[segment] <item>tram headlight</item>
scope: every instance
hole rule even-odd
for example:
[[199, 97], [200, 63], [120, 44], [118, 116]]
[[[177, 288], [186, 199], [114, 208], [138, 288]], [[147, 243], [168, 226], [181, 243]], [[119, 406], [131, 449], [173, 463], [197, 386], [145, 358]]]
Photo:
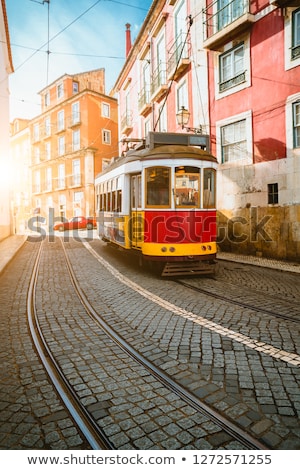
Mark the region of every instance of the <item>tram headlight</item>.
[[206, 246], [202, 245], [201, 247], [202, 251], [206, 251]]
[[174, 253], [176, 249], [174, 248], [176, 247], [170, 247], [169, 250], [170, 252]]
[[167, 250], [167, 248], [166, 247], [162, 247], [161, 250], [164, 254]]

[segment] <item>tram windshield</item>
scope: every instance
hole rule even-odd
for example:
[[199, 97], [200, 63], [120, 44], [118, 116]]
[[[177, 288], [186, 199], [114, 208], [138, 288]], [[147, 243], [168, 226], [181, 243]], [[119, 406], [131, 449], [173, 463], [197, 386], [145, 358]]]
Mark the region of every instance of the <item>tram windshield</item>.
[[170, 207], [170, 168], [164, 167], [152, 167], [146, 169], [146, 206], [159, 206]]
[[175, 207], [189, 207], [193, 206], [198, 208], [200, 203], [199, 197], [200, 185], [200, 172], [199, 168], [193, 167], [180, 166], [175, 168]]

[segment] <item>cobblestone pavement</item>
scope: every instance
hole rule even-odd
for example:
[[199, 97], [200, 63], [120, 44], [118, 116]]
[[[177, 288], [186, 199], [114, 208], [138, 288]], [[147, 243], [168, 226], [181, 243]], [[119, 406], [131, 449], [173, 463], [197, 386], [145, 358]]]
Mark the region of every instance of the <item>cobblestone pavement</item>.
[[0, 449], [88, 449], [89, 445], [79, 434], [67, 411], [57, 397], [56, 393], [37, 355], [33, 346], [27, 324], [26, 303], [27, 291], [31, 273], [36, 254], [37, 243], [27, 243], [24, 247], [0, 275], [0, 330], [1, 334], [0, 355]]
[[[110, 309], [104, 313], [107, 319], [126, 338], [131, 336], [133, 344], [151, 360], [205, 401], [258, 437], [263, 437], [265, 443], [272, 448], [300, 449], [299, 417], [300, 411], [300, 368], [279, 359], [265, 350], [254, 349], [250, 347], [251, 338], [263, 344], [274, 346], [291, 354], [290, 359], [295, 354], [299, 365], [300, 338], [298, 325], [281, 321], [234, 305], [225, 303], [184, 289], [170, 281], [162, 280], [134, 266], [131, 271], [127, 262], [122, 264], [121, 257], [115, 257], [114, 264], [118, 270], [141, 287], [130, 288], [130, 283], [121, 285], [113, 280], [110, 273], [95, 267], [92, 257], [89, 264], [90, 278], [85, 288], [90, 298], [102, 305], [109, 305]], [[217, 328], [209, 328], [197, 321], [197, 316], [231, 330], [226, 335], [220, 333]], [[102, 243], [94, 241], [91, 245], [103, 255], [106, 251], [110, 258], [111, 252], [100, 247]], [[293, 277], [294, 292], [299, 293], [299, 277]], [[79, 259], [76, 249], [81, 249], [73, 244], [71, 255], [74, 259]], [[146, 289], [150, 294], [147, 300], [141, 294], [141, 288]], [[247, 336], [249, 344], [240, 341], [239, 335]], [[169, 303], [158, 302], [153, 303], [155, 295]], [[83, 272], [82, 263], [77, 263], [78, 268], [77, 275]], [[285, 280], [281, 272], [279, 277], [281, 286]], [[272, 270], [271, 278], [267, 282], [271, 284], [275, 274]], [[258, 272], [254, 271], [249, 277], [255, 278]], [[290, 274], [286, 282], [290, 283]]]
[[[77, 276], [93, 305], [101, 311], [106, 320], [149, 359], [207, 403], [265, 442], [272, 449], [300, 449], [300, 410], [300, 369], [267, 353], [258, 351], [237, 340], [239, 334], [280, 348], [290, 354], [300, 355], [299, 326], [273, 318], [262, 317], [257, 313], [188, 291], [168, 280], [162, 281], [150, 273], [131, 265], [121, 257], [117, 257], [98, 240], [93, 240], [90, 245], [121, 272], [119, 277], [105, 267], [77, 241], [65, 243]], [[36, 356], [29, 336], [26, 318], [26, 294], [37, 243], [26, 243], [24, 248], [3, 272], [0, 278], [1, 321], [0, 376], [1, 385], [0, 402], [0, 449], [49, 448], [87, 449], [88, 445], [79, 434], [57, 396]], [[189, 418], [178, 415], [177, 427], [166, 422], [167, 412], [155, 416], [156, 411], [152, 408], [152, 417], [142, 411], [139, 415], [139, 427], [136, 419], [125, 410], [123, 428], [113, 425], [106, 414], [107, 404], [113, 397], [106, 395], [108, 390], [98, 391], [103, 401], [103, 416], [99, 417], [110, 430], [110, 436], [121, 446], [126, 446], [128, 431], [144, 441], [141, 448], [151, 448], [153, 441], [149, 437], [159, 419], [162, 427], [170, 426], [169, 432], [161, 436], [166, 440], [171, 439], [169, 448], [175, 448], [180, 439], [187, 439], [184, 445], [189, 446], [190, 433], [183, 433], [183, 421]], [[290, 277], [285, 281], [285, 273], [280, 273], [281, 283], [274, 271], [270, 278], [264, 277], [267, 284], [280, 293], [285, 282], [291, 286]], [[203, 318], [233, 332], [235, 336], [225, 335], [198, 322]], [[111, 374], [107, 384], [119, 397], [121, 406], [121, 387]], [[93, 400], [83, 383], [78, 383], [84, 397], [93, 408]], [[60, 292], [53, 297], [63, 311], [63, 285]], [[298, 299], [299, 282], [295, 276], [294, 287], [288, 288]], [[226, 275], [229, 281], [235, 282], [235, 271], [229, 269]], [[217, 448], [219, 442], [203, 441], [208, 448]], [[201, 433], [201, 425], [193, 420], [194, 433]], [[97, 377], [101, 372], [95, 357], [93, 361]], [[258, 271], [248, 272], [253, 284]], [[90, 351], [85, 351], [84, 361], [90, 361]], [[87, 324], [83, 333], [87, 335], [91, 325]], [[70, 347], [66, 344], [64, 354], [70, 354]], [[174, 413], [178, 404], [174, 396]], [[73, 354], [81, 354], [73, 347]], [[50, 274], [45, 271], [44, 278]]]

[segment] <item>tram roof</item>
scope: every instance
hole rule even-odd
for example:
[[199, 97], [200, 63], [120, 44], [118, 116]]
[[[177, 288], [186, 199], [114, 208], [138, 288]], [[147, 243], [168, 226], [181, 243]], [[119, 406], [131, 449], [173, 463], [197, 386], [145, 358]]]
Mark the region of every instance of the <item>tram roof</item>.
[[209, 161], [213, 163], [217, 163], [217, 159], [207, 151], [198, 147], [182, 145], [162, 145], [152, 148], [138, 148], [128, 151], [126, 155], [117, 158], [111, 163], [100, 173], [97, 176], [103, 175], [120, 166], [133, 161], [144, 160], [160, 160], [164, 159], [175, 160], [194, 159], [202, 161]]

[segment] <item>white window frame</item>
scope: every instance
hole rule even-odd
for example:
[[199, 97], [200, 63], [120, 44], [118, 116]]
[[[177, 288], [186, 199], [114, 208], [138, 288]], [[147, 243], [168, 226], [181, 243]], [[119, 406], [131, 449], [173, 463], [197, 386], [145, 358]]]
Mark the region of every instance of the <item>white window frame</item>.
[[182, 107], [183, 106], [187, 109], [189, 109], [188, 90], [188, 87], [187, 80], [185, 79], [178, 83], [176, 92], [177, 106], [177, 111], [179, 111]]
[[73, 103], [72, 104], [72, 125], [76, 124], [80, 122], [80, 102], [78, 101]]
[[234, 44], [231, 42], [226, 45], [221, 52], [215, 53], [214, 58], [214, 68], [215, 72], [214, 76], [215, 80], [215, 99], [217, 100], [238, 92], [242, 90], [251, 86], [251, 71], [250, 48], [250, 38], [249, 34], [239, 38], [239, 43], [235, 46], [239, 48], [243, 42], [244, 49], [244, 63], [245, 79], [244, 81], [226, 89], [220, 92], [220, 56], [235, 50]]
[[44, 101], [45, 107], [48, 107], [50, 104], [50, 93], [51, 92], [47, 91], [44, 96]]
[[76, 185], [80, 184], [81, 180], [80, 165], [80, 159], [76, 159], [72, 161], [72, 172], [74, 185]]
[[34, 142], [36, 142], [40, 140], [40, 128], [39, 123], [35, 123], [37, 124], [34, 124], [33, 130], [34, 138]]
[[295, 7], [293, 8], [286, 8], [285, 16], [284, 35], [284, 40], [285, 62], [285, 70], [287, 70], [291, 69], [300, 65], [300, 57], [297, 58], [292, 60], [291, 56], [291, 52], [293, 33], [292, 29], [293, 27], [292, 21], [293, 17], [293, 12], [299, 9], [299, 7]]
[[102, 103], [102, 107], [101, 105], [102, 110], [101, 113], [102, 117], [109, 118], [110, 118], [110, 104], [108, 103]]
[[51, 167], [47, 167], [46, 170], [45, 179], [46, 187], [46, 191], [51, 191], [52, 189], [52, 169]]
[[44, 127], [45, 125], [45, 136], [47, 137], [51, 135], [51, 120], [50, 116], [49, 116], [45, 118]]
[[65, 119], [64, 110], [60, 110], [57, 114], [57, 127], [58, 131], [61, 131], [65, 129]]
[[111, 145], [111, 131], [106, 129], [103, 129], [102, 132], [102, 143], [107, 145]]
[[45, 150], [46, 160], [50, 160], [51, 158], [51, 142], [49, 141], [45, 143]]
[[58, 139], [58, 155], [61, 156], [65, 154], [65, 136], [60, 136]]
[[58, 100], [63, 98], [64, 96], [64, 86], [63, 82], [57, 84], [57, 98]]
[[58, 165], [58, 189], [64, 189], [65, 187], [65, 164], [63, 163]]
[[300, 148], [294, 147], [294, 124], [293, 107], [296, 102], [300, 101], [300, 92], [289, 96], [286, 101], [285, 113], [286, 119], [286, 145], [287, 157], [293, 157], [296, 155], [300, 156]]
[[73, 151], [76, 151], [80, 149], [80, 129], [75, 129], [72, 133], [72, 147]]
[[[222, 120], [216, 122], [216, 128], [217, 146], [216, 144], [217, 156], [218, 161], [222, 166], [222, 168], [233, 166], [243, 166], [246, 164], [253, 164], [253, 146], [252, 123], [252, 112], [250, 109], [249, 111], [232, 116]], [[246, 120], [246, 154], [243, 158], [227, 162], [222, 163], [222, 128], [228, 125], [233, 124], [242, 120]]]

